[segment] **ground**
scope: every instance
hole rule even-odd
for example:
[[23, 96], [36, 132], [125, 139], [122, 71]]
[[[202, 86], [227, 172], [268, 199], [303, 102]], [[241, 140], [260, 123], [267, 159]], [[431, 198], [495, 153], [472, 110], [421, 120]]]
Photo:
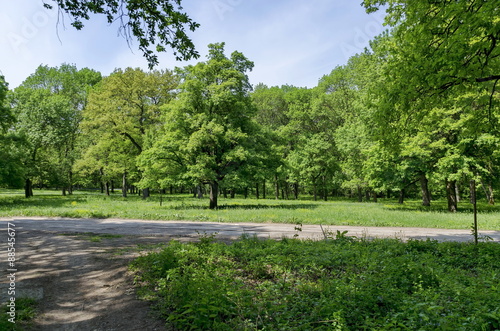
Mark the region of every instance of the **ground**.
[[[255, 235], [265, 238], [280, 238], [284, 235], [291, 237], [325, 239], [320, 226], [304, 225], [299, 231], [296, 226], [288, 224], [241, 224], [120, 220], [25, 218], [0, 219], [2, 251], [7, 252], [7, 223], [15, 224], [16, 273], [16, 297], [31, 297], [39, 300], [39, 313], [28, 330], [76, 330], [80, 331], [165, 330], [164, 323], [155, 317], [148, 303], [137, 298], [132, 275], [128, 269], [128, 263], [142, 252], [137, 244], [148, 245], [166, 243], [172, 239], [185, 241], [195, 240], [204, 234], [218, 233], [220, 239], [234, 239], [242, 234]], [[333, 235], [338, 231], [347, 231], [351, 235], [373, 237], [397, 237], [404, 240], [410, 238], [421, 239], [427, 237], [439, 240], [471, 241], [470, 231], [464, 230], [421, 229], [411, 228], [376, 228], [330, 227], [324, 231]], [[8, 268], [1, 268], [0, 298], [3, 303], [8, 300]], [[500, 241], [500, 231], [488, 231], [484, 232], [496, 242]], [[3, 266], [8, 264], [5, 256]]]
[[[166, 237], [127, 236], [115, 238], [103, 238], [84, 235], [65, 235], [36, 231], [22, 231], [18, 233], [16, 285], [17, 295], [39, 298], [39, 313], [29, 330], [79, 330], [105, 331], [140, 330], [165, 330], [163, 322], [154, 317], [148, 304], [136, 297], [132, 276], [127, 267], [129, 261], [139, 254], [136, 244], [150, 244], [166, 242], [170, 239]], [[8, 292], [2, 288], [2, 296]]]

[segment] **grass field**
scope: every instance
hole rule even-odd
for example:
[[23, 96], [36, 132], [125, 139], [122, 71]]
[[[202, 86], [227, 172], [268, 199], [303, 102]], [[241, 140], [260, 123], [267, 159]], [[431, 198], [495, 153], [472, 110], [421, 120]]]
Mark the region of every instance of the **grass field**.
[[[409, 201], [402, 205], [393, 200], [381, 200], [377, 203], [370, 202], [364, 203], [342, 200], [325, 202], [308, 199], [297, 200], [251, 199], [229, 199], [219, 198], [219, 210], [208, 210], [208, 199], [196, 199], [189, 195], [166, 195], [162, 197], [155, 195], [146, 200], [136, 196], [124, 198], [117, 194], [108, 197], [98, 193], [78, 192], [71, 196], [62, 197], [59, 191], [35, 191], [35, 196], [29, 199], [25, 199], [21, 190], [0, 190], [0, 217], [25, 216], [37, 216], [87, 218], [117, 218], [159, 220], [180, 220], [226, 222], [273, 222], [277, 223], [338, 225], [419, 227], [461, 229], [470, 229], [473, 220], [471, 206], [467, 201], [459, 203], [459, 212], [454, 214], [446, 212], [446, 201], [433, 201], [431, 208], [423, 208], [419, 201]], [[483, 230], [500, 230], [500, 207], [479, 203], [479, 227]]]

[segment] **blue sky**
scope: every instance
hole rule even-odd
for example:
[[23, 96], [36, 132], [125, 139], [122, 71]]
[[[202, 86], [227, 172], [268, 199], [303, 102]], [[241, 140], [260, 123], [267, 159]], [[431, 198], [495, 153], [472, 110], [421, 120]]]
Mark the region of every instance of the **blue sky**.
[[[201, 56], [200, 61], [205, 59], [208, 43], [225, 42], [228, 55], [235, 50], [242, 52], [246, 57], [255, 63], [254, 69], [249, 75], [252, 84], [263, 83], [270, 86], [286, 84], [311, 87], [315, 86], [320, 78], [339, 65], [345, 64], [348, 58], [368, 46], [369, 40], [383, 31], [382, 18], [384, 13], [366, 14], [359, 1], [345, 0], [274, 0], [184, 0], [183, 5], [186, 12], [202, 26], [191, 35]], [[0, 14], [0, 69], [12, 89], [16, 87], [40, 65], [58, 66], [62, 63], [74, 64], [79, 68], [88, 67], [99, 71], [104, 75], [109, 75], [115, 68], [136, 67], [147, 69], [147, 63], [137, 48], [137, 41], [129, 47], [124, 38], [118, 35], [118, 25], [108, 25], [103, 17], [93, 17], [81, 31], [76, 31], [70, 24], [70, 19], [66, 17], [58, 22], [57, 12], [44, 9], [42, 0], [0, 0], [2, 10]], [[172, 68], [188, 64], [176, 61], [171, 53], [161, 54], [159, 68]]]

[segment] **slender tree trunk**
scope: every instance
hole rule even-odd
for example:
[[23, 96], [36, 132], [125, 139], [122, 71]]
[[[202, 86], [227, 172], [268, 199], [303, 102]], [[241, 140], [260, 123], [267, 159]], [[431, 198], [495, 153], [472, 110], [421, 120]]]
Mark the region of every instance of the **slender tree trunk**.
[[457, 203], [461, 201], [460, 192], [459, 184], [455, 182], [455, 191], [456, 195], [455, 193]]
[[313, 195], [314, 201], [317, 201], [317, 187], [316, 182], [313, 182]]
[[473, 205], [473, 216], [474, 220], [473, 225], [473, 233], [476, 246], [478, 243], [478, 233], [477, 212], [477, 203], [476, 188], [476, 184], [475, 180], [471, 180], [470, 183], [470, 194], [471, 202]]
[[324, 194], [323, 198], [325, 202], [326, 201], [328, 200], [328, 190], [326, 180], [326, 176], [323, 176], [323, 196]]
[[216, 209], [218, 206], [218, 201], [219, 185], [217, 181], [213, 181], [215, 182], [210, 183], [210, 201], [209, 208], [212, 209]]
[[420, 177], [421, 190], [422, 198], [422, 205], [425, 206], [430, 206], [431, 204], [431, 200], [430, 193], [428, 189], [428, 179], [427, 179], [425, 174], [423, 172]]
[[454, 181], [448, 181], [447, 179], [446, 183], [446, 187], [448, 204], [448, 211], [451, 212], [456, 212], [457, 210], [457, 205], [456, 192], [455, 188], [456, 182]]
[[244, 198], [247, 199], [248, 197], [248, 187], [245, 187], [244, 190]]
[[144, 189], [143, 190], [142, 199], [148, 199], [146, 198], [150, 197], [150, 188], [146, 188]]
[[378, 197], [377, 192], [373, 191], [372, 193], [373, 197], [373, 200], [376, 204], [378, 201]]
[[197, 197], [198, 199], [202, 199], [203, 197], [203, 190], [201, 184], [199, 186], [198, 184], [196, 188], [197, 190]]
[[110, 194], [110, 184], [109, 182], [105, 182], [105, 192], [108, 197]]
[[275, 175], [275, 199], [278, 200], [279, 198], [279, 184], [278, 177], [279, 176]]
[[123, 174], [122, 181], [122, 197], [127, 197], [127, 174], [126, 170]]
[[223, 191], [223, 195], [226, 200], [227, 198], [227, 188], [224, 188]]
[[362, 202], [362, 189], [359, 185], [357, 188], [358, 194], [358, 202]]
[[405, 203], [404, 202], [405, 196], [405, 189], [401, 189], [399, 193], [399, 199], [398, 203], [401, 204]]
[[173, 185], [170, 185], [169, 190], [170, 195], [173, 195]]
[[114, 181], [112, 179], [110, 183], [111, 185], [111, 193], [115, 193]]
[[256, 199], [259, 199], [259, 184], [257, 181], [256, 186], [256, 194], [255, 192], [256, 196]]
[[66, 187], [63, 186], [62, 191], [62, 196], [66, 196], [67, 195], [66, 191]]
[[[297, 200], [299, 199], [299, 183], [297, 182], [296, 181], [293, 185], [294, 195], [294, 199]], [[286, 185], [285, 188], [286, 196], [287, 201], [288, 199], [288, 185]]]
[[230, 198], [233, 199], [235, 198], [235, 190], [236, 189], [232, 188], [230, 190]]
[[68, 193], [69, 195], [73, 195], [73, 175], [72, 171], [69, 171], [69, 178]]
[[370, 191], [368, 188], [365, 192], [365, 197], [366, 201], [370, 201]]
[[263, 192], [262, 190], [263, 199], [266, 199], [266, 181], [264, 178], [263, 183], [263, 189], [262, 187]]

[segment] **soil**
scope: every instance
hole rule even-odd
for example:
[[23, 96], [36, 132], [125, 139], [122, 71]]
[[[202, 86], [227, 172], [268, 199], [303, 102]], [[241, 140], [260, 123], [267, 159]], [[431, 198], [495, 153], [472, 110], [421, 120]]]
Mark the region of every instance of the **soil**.
[[[169, 237], [123, 236], [113, 238], [93, 237], [88, 235], [52, 233], [41, 231], [21, 231], [16, 234], [16, 297], [29, 297], [39, 299], [38, 314], [26, 330], [76, 330], [81, 331], [166, 330], [162, 321], [155, 317], [148, 303], [137, 298], [133, 282], [133, 275], [128, 269], [129, 262], [140, 254], [139, 244], [149, 245], [168, 242]], [[7, 290], [2, 288], [2, 302], [6, 301]], [[6, 287], [5, 281], [6, 277], [2, 277], [2, 287]]]

